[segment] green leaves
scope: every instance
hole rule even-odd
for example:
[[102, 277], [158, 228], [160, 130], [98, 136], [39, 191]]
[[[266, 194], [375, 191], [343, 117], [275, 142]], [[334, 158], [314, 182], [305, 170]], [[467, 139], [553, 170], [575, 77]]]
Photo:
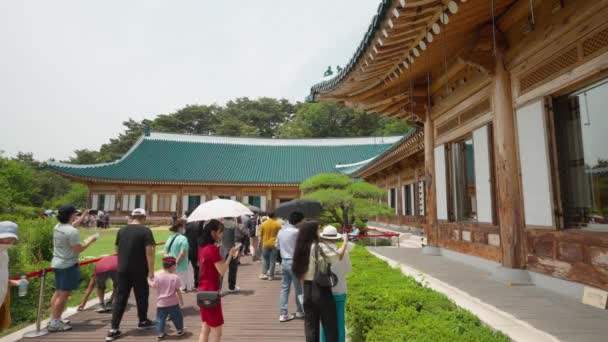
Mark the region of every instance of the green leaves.
[[344, 189], [353, 184], [352, 179], [347, 176], [342, 174], [332, 173], [325, 173], [316, 175], [308, 179], [301, 183], [300, 188], [305, 194], [316, 190], [325, 188], [340, 189]]
[[355, 182], [347, 176], [342, 174], [332, 173], [330, 174], [319, 174], [308, 179], [301, 183], [300, 189], [304, 194], [304, 198], [316, 200], [320, 202], [326, 211], [325, 219], [331, 221], [338, 221], [344, 227], [348, 227], [357, 219], [367, 220], [371, 216], [389, 216], [394, 214], [394, 210], [382, 203], [377, 202], [386, 195], [383, 189], [377, 187], [366, 182]]
[[348, 190], [354, 197], [359, 198], [379, 200], [383, 199], [386, 195], [386, 191], [374, 185], [364, 182], [351, 183], [352, 184], [348, 186]]
[[279, 137], [284, 138], [338, 137], [374, 136], [403, 135], [411, 128], [404, 121], [391, 118], [381, 118], [380, 120], [376, 114], [357, 111], [337, 103], [327, 102], [320, 103], [306, 103], [299, 106], [298, 110], [293, 118], [279, 129]]
[[390, 267], [387, 263], [373, 256], [364, 248], [357, 246], [350, 254], [353, 270], [348, 276], [348, 299], [346, 303], [347, 323], [350, 340], [354, 342], [371, 341], [377, 342], [392, 341], [489, 341], [510, 341], [507, 337], [481, 324], [477, 317], [457, 306], [444, 295], [418, 283], [414, 278], [404, 276], [399, 269]]

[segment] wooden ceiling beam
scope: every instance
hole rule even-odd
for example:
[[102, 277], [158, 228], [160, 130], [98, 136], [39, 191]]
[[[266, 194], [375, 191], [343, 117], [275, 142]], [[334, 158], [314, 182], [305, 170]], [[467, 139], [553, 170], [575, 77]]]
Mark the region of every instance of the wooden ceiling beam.
[[505, 13], [501, 15], [497, 22], [497, 25], [501, 32], [506, 32], [514, 25], [522, 19], [530, 15], [531, 9], [531, 5], [533, 5], [536, 11], [542, 4], [544, 0], [536, 0], [532, 2], [528, 0], [519, 0], [509, 7], [509, 8]]
[[390, 104], [400, 101], [406, 100], [409, 103], [410, 94], [407, 92], [400, 94], [378, 101], [368, 102], [360, 102], [359, 105], [362, 110], [366, 110], [378, 107], [383, 105]]

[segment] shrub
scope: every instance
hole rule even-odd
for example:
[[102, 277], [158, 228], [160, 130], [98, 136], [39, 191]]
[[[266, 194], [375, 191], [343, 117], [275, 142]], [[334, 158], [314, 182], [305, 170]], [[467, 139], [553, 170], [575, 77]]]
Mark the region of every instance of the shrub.
[[15, 246], [9, 249], [10, 264], [9, 269], [11, 275], [15, 276], [35, 270], [40, 269], [41, 267], [49, 265], [52, 257], [53, 240], [52, 235], [53, 227], [57, 224], [56, 219], [48, 218], [46, 219], [28, 219], [14, 220], [19, 226], [18, 236], [19, 234], [19, 239]]
[[364, 248], [358, 246], [350, 253], [354, 271], [348, 276], [349, 295], [346, 306], [349, 335], [352, 342], [367, 341], [374, 342], [397, 341], [508, 341], [507, 337], [486, 327], [471, 313], [458, 307], [444, 295], [422, 285], [412, 278], [404, 276], [398, 269], [390, 268], [387, 263], [374, 257]]
[[374, 238], [370, 237], [371, 238], [364, 238], [360, 240], [363, 246], [390, 246], [392, 245], [391, 238], [381, 237]]

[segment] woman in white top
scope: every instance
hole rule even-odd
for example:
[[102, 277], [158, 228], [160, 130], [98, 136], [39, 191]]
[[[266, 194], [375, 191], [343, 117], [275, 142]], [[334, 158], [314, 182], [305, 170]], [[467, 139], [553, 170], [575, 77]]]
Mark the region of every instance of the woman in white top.
[[[337, 313], [338, 337], [338, 342], [343, 342], [346, 340], [345, 317], [345, 306], [347, 289], [346, 276], [351, 271], [352, 267], [348, 253], [344, 253], [342, 258], [332, 263], [331, 268], [332, 272], [337, 275], [338, 281], [336, 286], [332, 287], [332, 291]], [[340, 239], [340, 235], [335, 227], [328, 225], [323, 230], [320, 236], [323, 242], [325, 242], [331, 250], [336, 251], [340, 250], [335, 243], [335, 242]], [[345, 241], [342, 246], [346, 246], [346, 251], [350, 251], [354, 248], [354, 244]], [[326, 342], [324, 327], [321, 327], [321, 342]]]
[[[326, 267], [339, 261], [346, 251], [346, 243], [339, 250], [331, 249], [328, 244], [319, 240], [319, 223], [312, 221], [306, 221], [298, 225], [299, 230], [298, 239], [295, 246], [292, 270], [295, 276], [303, 282], [303, 303], [305, 314], [305, 333], [307, 342], [318, 342], [320, 337], [320, 322], [325, 328], [327, 342], [338, 342], [337, 314], [331, 286], [321, 286], [315, 282], [315, 271]], [[335, 237], [339, 239], [341, 235], [336, 233]]]

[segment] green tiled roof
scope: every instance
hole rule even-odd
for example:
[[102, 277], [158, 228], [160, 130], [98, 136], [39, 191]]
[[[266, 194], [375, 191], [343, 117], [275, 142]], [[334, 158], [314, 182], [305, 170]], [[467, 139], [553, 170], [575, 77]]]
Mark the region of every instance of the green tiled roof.
[[316, 174], [326, 172], [341, 172], [341, 165], [357, 164], [375, 157], [389, 148], [402, 137], [335, 138], [321, 139], [271, 139], [184, 135], [180, 134], [152, 133], [148, 136], [144, 136], [120, 160], [110, 163], [91, 165], [75, 165], [60, 163], [49, 163], [48, 168], [66, 176], [94, 180], [148, 182], [221, 183], [296, 184]]

